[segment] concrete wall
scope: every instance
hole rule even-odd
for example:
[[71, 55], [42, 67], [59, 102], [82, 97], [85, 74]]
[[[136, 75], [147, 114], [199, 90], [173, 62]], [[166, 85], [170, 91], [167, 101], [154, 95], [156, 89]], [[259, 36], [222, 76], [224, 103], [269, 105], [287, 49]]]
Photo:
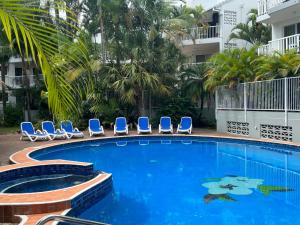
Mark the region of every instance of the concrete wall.
[[272, 40], [279, 39], [284, 37], [284, 27], [290, 25], [300, 23], [300, 14], [299, 17], [287, 20], [283, 19], [283, 21], [276, 23], [272, 24]]
[[[229, 40], [229, 37], [232, 32], [232, 30], [237, 24], [242, 23], [246, 23], [248, 18], [248, 13], [251, 9], [256, 8], [257, 8], [257, 2], [253, 0], [231, 0], [233, 1], [228, 1], [220, 6], [220, 18], [222, 41], [220, 44], [220, 50], [222, 51], [229, 48], [231, 43], [233, 46], [231, 47], [251, 47], [251, 45], [247, 42], [240, 40], [234, 40], [230, 41], [230, 44], [228, 44]], [[232, 22], [229, 21], [232, 19]]]
[[[285, 112], [257, 111], [247, 111], [247, 118], [246, 122], [249, 123], [249, 137], [261, 138], [261, 124], [267, 124], [277, 126], [285, 126]], [[245, 116], [244, 111], [222, 110], [217, 110], [216, 114], [217, 124], [217, 131], [220, 132], [227, 133], [227, 121], [245, 122]], [[292, 137], [294, 142], [300, 142], [300, 112], [288, 112], [288, 121], [287, 126], [292, 127]]]

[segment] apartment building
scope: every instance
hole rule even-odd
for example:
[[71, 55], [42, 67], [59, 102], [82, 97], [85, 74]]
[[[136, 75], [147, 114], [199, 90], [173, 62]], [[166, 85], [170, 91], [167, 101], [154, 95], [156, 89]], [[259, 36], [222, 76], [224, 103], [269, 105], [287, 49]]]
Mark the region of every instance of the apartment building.
[[[38, 83], [39, 81], [43, 79], [42, 75], [41, 74], [38, 70], [33, 62], [28, 65], [27, 67], [26, 74], [23, 70], [22, 62], [21, 58], [16, 56], [17, 57], [11, 57], [9, 60], [6, 70], [5, 78], [6, 94], [6, 104], [16, 105], [20, 99], [18, 99], [14, 93], [14, 91], [23, 88], [25, 84], [25, 82], [29, 83], [29, 86], [32, 87]], [[3, 105], [2, 98], [1, 96], [0, 103], [0, 115], [3, 111]], [[0, 85], [0, 90], [2, 96], [2, 85]]]
[[259, 47], [259, 54], [270, 54], [276, 51], [283, 53], [289, 50], [294, 49], [299, 52], [300, 48], [300, 0], [258, 0], [258, 11], [259, 15], [258, 17], [258, 21], [272, 25], [272, 40], [266, 45]]
[[[189, 57], [189, 63], [197, 63], [206, 61], [209, 57], [216, 53], [224, 51], [226, 49], [244, 47], [250, 47], [251, 45], [245, 41], [239, 40], [229, 40], [229, 37], [232, 32], [232, 30], [237, 24], [242, 23], [246, 23], [248, 16], [248, 12], [252, 9], [257, 7], [257, 2], [254, 0], [223, 0], [214, 5], [206, 10], [206, 14], [204, 23], [206, 24], [202, 27], [193, 28], [191, 34], [183, 36], [180, 41], [181, 41], [182, 51], [185, 55]], [[191, 6], [202, 4], [195, 0], [191, 2]]]

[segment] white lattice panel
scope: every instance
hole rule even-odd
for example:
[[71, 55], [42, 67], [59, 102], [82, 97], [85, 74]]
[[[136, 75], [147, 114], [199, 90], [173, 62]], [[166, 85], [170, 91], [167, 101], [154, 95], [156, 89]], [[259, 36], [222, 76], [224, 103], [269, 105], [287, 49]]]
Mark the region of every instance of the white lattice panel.
[[271, 139], [285, 141], [293, 141], [293, 130], [291, 126], [269, 125], [271, 124], [261, 124], [260, 129], [260, 134], [261, 138]]
[[248, 136], [249, 134], [249, 123], [245, 122], [229, 121], [227, 121], [227, 132], [232, 134], [243, 135]]

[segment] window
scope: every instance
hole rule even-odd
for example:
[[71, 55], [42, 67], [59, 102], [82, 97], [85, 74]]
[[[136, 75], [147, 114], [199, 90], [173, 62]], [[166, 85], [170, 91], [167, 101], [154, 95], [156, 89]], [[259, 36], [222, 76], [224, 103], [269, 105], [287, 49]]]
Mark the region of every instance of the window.
[[22, 76], [23, 74], [22, 68], [15, 68], [15, 76]]
[[286, 37], [296, 34], [296, 28], [295, 24], [290, 25], [286, 26], [284, 28], [284, 37]]
[[298, 23], [297, 26], [297, 34], [300, 34], [300, 23]]
[[196, 55], [196, 63], [203, 62], [205, 62], [207, 58], [205, 55]]

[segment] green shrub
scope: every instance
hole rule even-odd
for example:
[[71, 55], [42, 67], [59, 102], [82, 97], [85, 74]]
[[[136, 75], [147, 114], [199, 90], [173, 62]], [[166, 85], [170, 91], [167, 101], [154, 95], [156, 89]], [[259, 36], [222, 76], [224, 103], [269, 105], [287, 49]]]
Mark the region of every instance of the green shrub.
[[23, 112], [21, 108], [19, 107], [13, 106], [9, 104], [10, 105], [7, 105], [4, 111], [4, 126], [9, 127], [15, 126], [19, 126], [19, 125], [23, 120]]
[[171, 116], [173, 125], [177, 124], [180, 122], [180, 118], [183, 116], [189, 116], [194, 117], [192, 116], [196, 114], [195, 109], [193, 103], [189, 100], [191, 99], [177, 97], [179, 98], [174, 98], [168, 99], [164, 102], [163, 107], [161, 107], [158, 111], [156, 117], [151, 121], [155, 124], [159, 124], [160, 117], [163, 116]]

